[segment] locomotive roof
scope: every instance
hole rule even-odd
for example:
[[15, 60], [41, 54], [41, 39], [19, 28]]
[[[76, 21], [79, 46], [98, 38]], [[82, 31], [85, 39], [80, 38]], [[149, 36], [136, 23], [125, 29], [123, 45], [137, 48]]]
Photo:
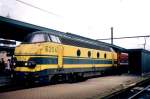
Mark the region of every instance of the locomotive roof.
[[60, 39], [62, 44], [72, 45], [75, 46], [88, 48], [97, 49], [105, 50], [110, 51], [110, 49], [111, 47], [105, 45], [105, 43], [95, 40], [94, 40], [80, 36], [69, 33], [56, 33], [45, 31], [36, 31], [38, 32], [33, 32], [31, 35], [39, 33], [49, 33], [47, 34], [58, 36]]

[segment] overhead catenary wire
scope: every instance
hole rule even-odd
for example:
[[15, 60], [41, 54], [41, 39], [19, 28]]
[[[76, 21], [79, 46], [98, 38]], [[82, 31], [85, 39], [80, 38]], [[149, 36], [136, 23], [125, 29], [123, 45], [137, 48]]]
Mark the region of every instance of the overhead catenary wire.
[[[145, 39], [150, 37], [150, 35], [144, 35], [142, 36], [133, 36], [125, 37], [121, 37], [113, 38], [114, 39], [127, 39], [140, 38], [144, 38], [144, 44], [140, 44], [143, 45], [145, 50], [146, 48], [147, 40]], [[102, 40], [111, 40], [112, 38], [106, 38], [104, 39], [95, 39], [99, 41]]]
[[[123, 37], [117, 37], [112, 39], [121, 39], [134, 38], [139, 38], [143, 37], [141, 38], [150, 37], [150, 35], [145, 35], [141, 36], [135, 36]], [[111, 38], [106, 38], [104, 39], [95, 39], [98, 40], [111, 40]]]
[[59, 17], [63, 17], [62, 16], [55, 13], [49, 11], [36, 6], [29, 3], [25, 2], [21, 0], [17, 0], [15, 1], [19, 2], [23, 4], [31, 7], [39, 10], [46, 13]]

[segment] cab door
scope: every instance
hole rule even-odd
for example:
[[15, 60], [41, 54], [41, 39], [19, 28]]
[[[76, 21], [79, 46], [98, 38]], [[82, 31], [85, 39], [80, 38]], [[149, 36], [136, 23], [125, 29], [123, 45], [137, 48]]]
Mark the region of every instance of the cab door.
[[59, 45], [58, 48], [58, 67], [59, 69], [63, 69], [63, 51], [64, 49], [62, 45]]
[[58, 70], [61, 70], [63, 67], [63, 49], [64, 51], [63, 45], [62, 45], [60, 40], [59, 37], [58, 37], [54, 35], [50, 35], [51, 41], [57, 44], [57, 53], [58, 61], [57, 59], [58, 63]]
[[112, 61], [112, 66], [116, 66], [115, 63], [115, 51], [111, 48]]
[[115, 53], [111, 52], [112, 58], [112, 66], [114, 66], [114, 54]]
[[91, 55], [92, 63], [92, 68], [95, 69], [95, 65], [94, 56], [94, 50], [92, 50], [92, 57]]

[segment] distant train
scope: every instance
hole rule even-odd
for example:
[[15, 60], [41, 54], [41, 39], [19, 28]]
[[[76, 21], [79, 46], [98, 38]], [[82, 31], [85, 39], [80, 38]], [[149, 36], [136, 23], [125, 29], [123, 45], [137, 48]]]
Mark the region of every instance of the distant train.
[[129, 68], [128, 65], [129, 67], [129, 62], [128, 53], [120, 52], [122, 53], [117, 53], [118, 55], [118, 67], [120, 68], [118, 68], [121, 73], [128, 72]]
[[61, 35], [61, 36], [54, 33], [43, 31], [39, 31], [28, 35], [24, 43], [21, 44], [15, 48], [15, 59], [14, 63], [15, 67], [15, 71], [14, 76], [16, 80], [34, 82], [49, 82], [54, 80], [61, 79], [70, 81], [74, 81], [80, 78], [86, 77], [89, 76], [99, 75], [112, 72], [117, 68], [118, 68], [118, 61], [117, 54], [111, 47], [88, 41], [83, 40], [82, 38], [80, 39], [76, 39], [66, 34], [67, 35]]

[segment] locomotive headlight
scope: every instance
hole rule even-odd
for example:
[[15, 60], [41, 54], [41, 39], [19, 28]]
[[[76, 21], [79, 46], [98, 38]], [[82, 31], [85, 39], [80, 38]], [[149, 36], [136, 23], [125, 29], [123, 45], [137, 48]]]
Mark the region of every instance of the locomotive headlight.
[[15, 57], [13, 57], [11, 63], [12, 61], [12, 65], [15, 66], [16, 66], [17, 58]]
[[29, 65], [27, 64], [29, 63], [25, 63], [25, 66]]
[[14, 66], [17, 64], [14, 62], [13, 65]]
[[31, 68], [34, 68], [36, 65], [37, 64], [33, 61], [28, 61], [27, 65]]

